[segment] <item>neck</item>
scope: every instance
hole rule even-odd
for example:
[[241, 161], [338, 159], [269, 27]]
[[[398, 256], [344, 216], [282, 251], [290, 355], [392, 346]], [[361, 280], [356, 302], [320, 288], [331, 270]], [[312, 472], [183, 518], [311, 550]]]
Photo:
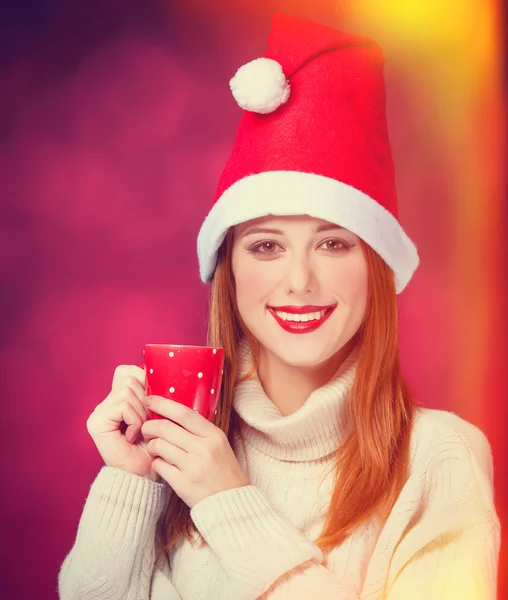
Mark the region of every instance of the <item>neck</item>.
[[355, 343], [354, 337], [335, 354], [327, 360], [317, 366], [296, 366], [286, 363], [280, 358], [263, 347], [260, 348], [260, 358], [258, 372], [258, 376], [265, 393], [283, 416], [291, 415], [304, 405], [312, 392], [327, 384], [351, 352]]

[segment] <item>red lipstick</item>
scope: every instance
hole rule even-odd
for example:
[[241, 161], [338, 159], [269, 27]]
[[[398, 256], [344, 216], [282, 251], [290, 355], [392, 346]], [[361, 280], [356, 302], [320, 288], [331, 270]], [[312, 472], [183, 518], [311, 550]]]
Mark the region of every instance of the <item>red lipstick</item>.
[[[321, 310], [326, 310], [327, 311], [323, 317], [311, 321], [303, 322], [286, 321], [276, 314], [272, 307], [268, 307], [268, 309], [282, 329], [290, 333], [309, 333], [319, 328], [331, 315], [337, 305], [328, 308], [318, 307], [316, 311], [312, 310], [309, 311], [306, 307], [300, 307], [306, 310], [295, 311], [294, 309], [299, 307], [285, 307], [277, 308], [277, 310], [282, 310], [285, 312], [296, 314], [300, 314], [308, 312], [317, 312]], [[288, 309], [292, 309], [294, 310], [284, 310], [284, 308]]]
[[280, 311], [295, 314], [303, 314], [311, 312], [319, 312], [326, 309], [334, 308], [337, 305], [333, 304], [335, 305], [321, 306], [310, 305], [300, 306], [271, 306], [267, 307]]

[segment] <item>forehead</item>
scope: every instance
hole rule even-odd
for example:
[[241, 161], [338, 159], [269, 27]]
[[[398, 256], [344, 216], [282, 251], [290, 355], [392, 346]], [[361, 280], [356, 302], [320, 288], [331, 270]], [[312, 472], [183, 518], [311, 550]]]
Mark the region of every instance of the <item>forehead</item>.
[[268, 215], [253, 219], [252, 219], [236, 225], [234, 228], [237, 235], [240, 235], [252, 227], [263, 227], [283, 230], [293, 224], [306, 224], [311, 228], [316, 229], [319, 227], [329, 226], [335, 228], [339, 228], [340, 226], [329, 221], [307, 215], [295, 215], [281, 216]]

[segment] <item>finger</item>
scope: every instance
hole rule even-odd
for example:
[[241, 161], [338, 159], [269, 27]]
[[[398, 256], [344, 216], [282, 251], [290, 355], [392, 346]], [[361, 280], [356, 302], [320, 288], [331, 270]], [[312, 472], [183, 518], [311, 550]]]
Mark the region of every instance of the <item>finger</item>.
[[173, 465], [180, 470], [184, 469], [189, 456], [185, 451], [167, 442], [160, 438], [154, 438], [148, 442], [145, 449], [151, 457], [160, 457], [168, 464]]
[[141, 429], [143, 422], [138, 413], [130, 403], [125, 403], [122, 413], [123, 421], [126, 423], [127, 427], [125, 432], [125, 436], [128, 441], [132, 443], [134, 441]]
[[105, 404], [107, 406], [116, 404], [118, 406], [117, 415], [121, 417], [123, 404], [127, 403], [131, 404], [136, 411], [143, 422], [148, 418], [149, 412], [146, 404], [137, 397], [131, 387], [126, 386], [113, 393], [106, 399]]
[[152, 461], [152, 467], [153, 471], [169, 484], [170, 488], [175, 490], [180, 489], [182, 481], [182, 472], [175, 466], [166, 462], [163, 458], [157, 457]]
[[177, 424], [165, 419], [155, 419], [147, 421], [142, 425], [141, 432], [145, 439], [152, 439], [157, 438], [171, 444], [188, 453], [195, 453], [198, 449], [198, 442], [195, 436], [188, 431]]
[[142, 387], [144, 391], [145, 387], [145, 373], [144, 369], [134, 365], [120, 365], [115, 370], [112, 383], [112, 392], [121, 389], [125, 384], [125, 380], [131, 381], [132, 378], [137, 381]]
[[146, 397], [144, 384], [140, 383], [138, 379], [132, 376], [128, 376], [125, 380], [125, 385], [131, 388], [135, 394], [138, 399], [143, 403]]
[[159, 415], [177, 423], [189, 432], [200, 437], [207, 437], [215, 431], [216, 426], [210, 422], [196, 411], [180, 403], [167, 398], [151, 395], [146, 398], [147, 404], [151, 410]]
[[[117, 425], [123, 421], [123, 415], [124, 405], [131, 402], [135, 403], [137, 399], [132, 389], [128, 387], [125, 387], [116, 392], [111, 392], [105, 399], [105, 400], [95, 407], [92, 416], [97, 416], [103, 421], [109, 422], [112, 426], [116, 424]], [[112, 427], [115, 429], [118, 427]]]
[[149, 410], [145, 403], [140, 400], [137, 396], [131, 395], [129, 401], [140, 417], [143, 424], [149, 417]]

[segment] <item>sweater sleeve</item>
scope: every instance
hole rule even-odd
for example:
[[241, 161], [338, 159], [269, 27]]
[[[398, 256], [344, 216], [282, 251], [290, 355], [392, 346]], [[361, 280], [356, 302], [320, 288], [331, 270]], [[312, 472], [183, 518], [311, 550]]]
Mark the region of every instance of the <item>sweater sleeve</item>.
[[90, 599], [113, 600], [148, 600], [156, 558], [155, 537], [157, 523], [167, 503], [170, 489], [165, 485], [112, 467], [102, 467], [91, 487], [81, 516], [74, 545], [61, 566], [58, 578], [59, 596], [61, 600], [86, 600]]
[[[315, 596], [325, 600], [412, 600], [495, 600], [500, 533], [499, 520], [494, 509], [490, 447], [484, 438], [476, 439], [481, 445], [478, 449], [462, 438], [455, 436], [450, 440], [446, 439], [435, 453], [432, 462], [426, 461], [416, 476], [417, 481], [408, 481], [406, 492], [417, 494], [387, 521], [384, 539], [391, 542], [376, 549], [386, 567], [373, 573], [376, 585], [358, 592], [325, 566], [321, 550], [276, 510], [258, 488], [252, 485], [226, 491], [210, 496], [193, 507], [191, 516], [197, 528], [218, 558], [222, 568], [235, 589], [238, 600], [306, 600]], [[400, 515], [407, 512], [407, 506], [413, 506], [414, 512], [411, 525], [402, 528]]]
[[[402, 570], [396, 573], [394, 581], [384, 593], [360, 595], [363, 600], [496, 600], [497, 560], [499, 545], [499, 530], [495, 519], [476, 526], [458, 535], [446, 534], [415, 554]], [[263, 595], [257, 600], [305, 600], [315, 595], [324, 600], [339, 600], [356, 597], [345, 595], [343, 583], [323, 566], [311, 561], [296, 568], [282, 577]]]
[[195, 505], [191, 511], [191, 518], [212, 551], [216, 554], [234, 592], [233, 596], [238, 600], [255, 600], [263, 594], [277, 581], [277, 595], [272, 597], [296, 600], [307, 600], [319, 591], [319, 600], [357, 600], [356, 592], [319, 564], [324, 560], [321, 550], [275, 509], [257, 486], [249, 485], [212, 495]]

